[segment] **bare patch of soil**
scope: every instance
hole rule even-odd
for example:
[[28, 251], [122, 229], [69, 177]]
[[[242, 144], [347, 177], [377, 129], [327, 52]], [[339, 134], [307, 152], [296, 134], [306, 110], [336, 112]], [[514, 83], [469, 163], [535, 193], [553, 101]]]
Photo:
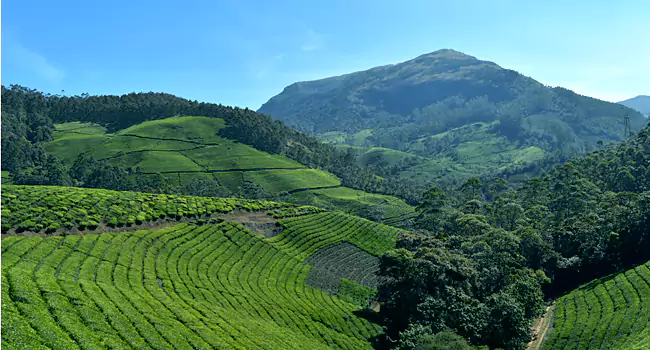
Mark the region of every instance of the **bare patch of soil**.
[[267, 238], [273, 237], [278, 235], [283, 231], [284, 227], [275, 219], [265, 212], [256, 212], [234, 211], [229, 213], [220, 215], [224, 220], [237, 222], [241, 224], [252, 232], [266, 237]]

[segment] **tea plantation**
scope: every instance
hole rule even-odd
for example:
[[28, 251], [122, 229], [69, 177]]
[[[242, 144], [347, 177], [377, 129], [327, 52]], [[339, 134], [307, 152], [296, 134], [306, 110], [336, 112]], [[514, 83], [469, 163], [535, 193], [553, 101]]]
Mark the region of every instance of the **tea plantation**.
[[[258, 186], [269, 195], [293, 195], [287, 200], [298, 199], [302, 200], [311, 195], [319, 197], [312, 204], [330, 207], [361, 215], [370, 208], [378, 212], [374, 217], [385, 224], [405, 226], [414, 214], [414, 208], [396, 197], [368, 193], [343, 187], [338, 177], [321, 169], [308, 168], [304, 165], [282, 155], [273, 155], [237, 141], [219, 136], [219, 132], [227, 126], [223, 119], [194, 116], [181, 116], [143, 122], [112, 133], [106, 133], [106, 129], [98, 124], [75, 122], [56, 124], [53, 140], [44, 144], [45, 150], [71, 165], [82, 152], [96, 159], [130, 168], [140, 177], [152, 177], [158, 174], [164, 176], [170, 186], [184, 187], [202, 179], [202, 185], [224, 189], [227, 193], [236, 194], [249, 183]], [[3, 173], [3, 183], [9, 183], [9, 173]]]
[[624, 272], [596, 280], [560, 298], [557, 302], [554, 325], [550, 336], [543, 344], [542, 349], [646, 349], [650, 348], [650, 282], [650, 262]]
[[[327, 274], [327, 278], [343, 279], [345, 299], [307, 283], [312, 267], [305, 261], [313, 255], [332, 264], [338, 246], [346, 250], [351, 246], [369, 256], [375, 256], [394, 246], [398, 233], [397, 229], [337, 212], [326, 212], [314, 207], [299, 207], [274, 202], [159, 195], [101, 190], [57, 187], [6, 186], [3, 190], [2, 208], [3, 222], [2, 255], [2, 346], [8, 349], [131, 349], [213, 349], [292, 349], [371, 349], [370, 339], [381, 333], [381, 327], [355, 314], [363, 307], [358, 301], [368, 297], [364, 292], [370, 289], [357, 286], [354, 280], [364, 285], [363, 279], [345, 275]], [[284, 229], [278, 236], [268, 238], [253, 233], [236, 221], [211, 220], [226, 212], [265, 212]], [[171, 223], [162, 229], [135, 230], [139, 224], [153, 221]], [[96, 222], [95, 231], [114, 230], [100, 234], [87, 233]], [[35, 225], [20, 225], [28, 217]], [[59, 228], [53, 231], [46, 228], [57, 223]], [[19, 226], [24, 235], [15, 235]], [[118, 222], [110, 229], [108, 222]], [[79, 231], [84, 234], [67, 234]]]

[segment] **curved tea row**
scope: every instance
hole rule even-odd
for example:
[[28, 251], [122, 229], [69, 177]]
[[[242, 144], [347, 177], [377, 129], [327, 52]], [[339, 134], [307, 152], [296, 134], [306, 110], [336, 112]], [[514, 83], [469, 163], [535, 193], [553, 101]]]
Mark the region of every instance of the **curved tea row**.
[[100, 235], [37, 237], [10, 236], [2, 240], [3, 346], [9, 348], [54, 348], [58, 349], [95, 348], [208, 349], [213, 348], [300, 348], [304, 349], [333, 348], [360, 349], [369, 347], [368, 339], [381, 332], [379, 327], [353, 314], [357, 307], [303, 283], [311, 267], [236, 224], [226, 222], [216, 225], [192, 226], [183, 224], [156, 231], [138, 231], [131, 233], [108, 233]]
[[296, 205], [258, 200], [245, 200], [241, 199], [187, 196], [106, 190], [71, 187], [45, 186], [20, 186], [12, 185], [3, 187], [2, 196], [2, 233], [40, 232], [51, 233], [68, 231], [72, 229], [87, 230], [95, 230], [101, 225], [117, 228], [139, 225], [161, 219], [175, 220], [187, 217], [200, 217], [218, 213], [226, 213], [237, 209], [251, 211], [280, 209], [285, 207], [292, 208]]
[[650, 349], [650, 279], [650, 261], [626, 272], [596, 280], [560, 298], [557, 303], [555, 319], [555, 323], [549, 339], [543, 343], [543, 349]]

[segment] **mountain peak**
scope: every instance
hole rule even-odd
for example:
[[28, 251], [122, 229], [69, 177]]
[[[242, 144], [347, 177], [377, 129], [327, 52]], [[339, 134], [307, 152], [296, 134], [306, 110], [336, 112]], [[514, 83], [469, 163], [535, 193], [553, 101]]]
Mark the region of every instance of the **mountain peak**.
[[469, 58], [476, 59], [476, 57], [469, 55], [459, 51], [453, 49], [449, 49], [445, 48], [446, 49], [441, 49], [425, 54], [424, 54], [417, 57], [434, 56], [442, 56], [452, 58]]

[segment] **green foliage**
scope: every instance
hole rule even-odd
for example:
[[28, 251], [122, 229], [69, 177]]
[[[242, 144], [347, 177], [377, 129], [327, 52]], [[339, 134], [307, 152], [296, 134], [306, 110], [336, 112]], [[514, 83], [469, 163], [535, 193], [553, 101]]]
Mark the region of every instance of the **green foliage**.
[[398, 345], [395, 349], [400, 350], [470, 350], [474, 348], [463, 338], [451, 331], [442, 331], [432, 335], [431, 328], [416, 324], [414, 325], [410, 325], [408, 329], [400, 333], [400, 340]]
[[[61, 228], [64, 234], [75, 228], [89, 230], [102, 225], [142, 224], [161, 218], [205, 217], [210, 214], [232, 212], [224, 218], [246, 217], [248, 211], [265, 211], [281, 219], [279, 223], [284, 229], [278, 236], [268, 239], [250, 232], [241, 224], [226, 221], [199, 226], [180, 224], [159, 230], [76, 235], [30, 236], [5, 235], [2, 240], [3, 346], [12, 347], [90, 348], [105, 346], [116, 348], [297, 348], [370, 348], [370, 339], [380, 335], [381, 327], [355, 315], [374, 294], [374, 289], [362, 285], [375, 280], [377, 256], [394, 247], [399, 232], [394, 228], [340, 213], [327, 212], [315, 207], [301, 207], [264, 201], [181, 196], [63, 187], [10, 185], [2, 189], [2, 222], [12, 235], [16, 229], [32, 232]], [[316, 261], [318, 255], [339, 268], [347, 269], [344, 257], [353, 259], [338, 292], [341, 299], [313, 286], [309, 280], [313, 268], [304, 261]], [[354, 264], [364, 259], [372, 264]]]
[[[140, 166], [140, 172], [152, 173], [169, 171], [165, 163], [170, 164], [173, 172], [189, 171], [230, 170], [259, 168], [280, 169], [308, 167], [328, 171], [340, 178], [342, 185], [371, 192], [379, 192], [414, 199], [418, 192], [394, 181], [386, 181], [358, 165], [354, 156], [318, 141], [262, 114], [249, 110], [187, 100], [169, 94], [153, 93], [135, 93], [119, 96], [92, 96], [86, 95], [66, 97], [46, 95], [13, 84], [10, 88], [3, 87], [3, 114], [9, 114], [3, 123], [3, 154], [2, 169], [16, 173], [21, 170], [41, 166], [46, 161], [42, 143], [51, 139], [53, 122], [63, 124], [55, 134], [58, 139], [48, 144], [49, 151], [59, 154], [66, 161], [71, 162], [82, 152], [90, 152], [93, 158], [110, 160], [115, 167]], [[60, 183], [47, 182], [47, 177], [38, 174], [25, 183], [34, 183], [37, 179], [41, 184], [64, 185]], [[176, 118], [180, 115], [199, 116], [204, 117]], [[104, 130], [110, 134], [101, 135]], [[131, 186], [132, 190], [141, 190]]]
[[285, 228], [281, 234], [270, 239], [270, 242], [279, 248], [286, 250], [295, 250], [300, 259], [305, 259], [320, 249], [339, 242], [348, 242], [376, 256], [380, 255], [394, 247], [398, 237], [399, 229], [338, 212], [325, 212], [314, 214], [283, 219], [278, 222]]
[[559, 298], [557, 302], [554, 325], [549, 337], [542, 345], [542, 349], [646, 349], [650, 343], [650, 298], [650, 261], [627, 271], [595, 280]]
[[367, 287], [358, 284], [354, 281], [345, 278], [341, 278], [340, 284], [337, 295], [341, 299], [362, 307], [368, 306], [370, 302], [377, 294], [377, 290], [372, 288]]
[[[374, 297], [380, 281], [377, 275], [380, 260], [375, 256], [360, 248], [348, 242], [337, 242], [320, 249], [305, 260], [312, 267], [305, 282], [328, 293], [342, 297], [341, 292], [345, 293], [348, 298], [352, 298], [353, 302], [361, 306], [368, 306], [369, 298]], [[353, 286], [349, 283], [357, 283]]]
[[371, 348], [369, 340], [380, 332], [380, 327], [354, 314], [359, 307], [304, 284], [308, 266], [296, 258], [293, 251], [278, 249], [261, 237], [253, 234], [237, 224], [225, 222], [217, 225], [195, 226], [181, 224], [162, 230], [46, 237], [7, 237], [2, 239], [2, 309], [3, 347], [76, 349], [81, 348], [153, 348], [157, 349], [194, 348], [249, 349], [253, 348], [360, 349]]
[[52, 121], [48, 117], [48, 108], [46, 96], [39, 92], [18, 86], [12, 84], [11, 88], [2, 87], [2, 169], [14, 173], [27, 168], [44, 165], [47, 163], [40, 143], [51, 139], [54, 128]]
[[[113, 228], [143, 224], [161, 219], [172, 220], [201, 217], [219, 213], [226, 213], [237, 209], [249, 211], [279, 209], [285, 207], [293, 207], [293, 205], [264, 201], [227, 198], [184, 196], [66, 187], [42, 186], [25, 186], [12, 185], [3, 187], [2, 196], [2, 233], [23, 231], [53, 233], [60, 229], [65, 231], [73, 228], [94, 230], [101, 223]], [[312, 212], [316, 209], [292, 208], [297, 213]]]
[[344, 187], [332, 188], [298, 192], [292, 195], [289, 199], [293, 202], [304, 204], [315, 205], [327, 208], [340, 210], [344, 212], [389, 225], [398, 227], [407, 228], [413, 224], [413, 220], [416, 213], [413, 207], [402, 200], [394, 197], [380, 194], [369, 193]]
[[[650, 128], [645, 128], [629, 140], [555, 167], [542, 177], [529, 180], [516, 190], [510, 190], [504, 181], [484, 182], [472, 177], [451, 193], [434, 186], [423, 195], [424, 200], [419, 207], [418, 227], [430, 230], [427, 236], [403, 235], [396, 245], [397, 249], [389, 251], [381, 258], [380, 275], [387, 278], [380, 288], [381, 311], [386, 319], [388, 337], [395, 337], [410, 325], [428, 326], [435, 333], [449, 327], [476, 345], [515, 349], [530, 340], [531, 321], [540, 314], [543, 299], [542, 286], [547, 297], [553, 297], [584, 282], [648, 261], [650, 249], [648, 243], [650, 208], [649, 176]], [[571, 336], [582, 331], [588, 322], [593, 329], [600, 320], [596, 309], [594, 316], [576, 321], [577, 309], [587, 313], [590, 305], [599, 304], [596, 298], [588, 302], [573, 296], [561, 300], [558, 317], [563, 328], [550, 348], [607, 348], [630, 332], [631, 323], [648, 324], [642, 314], [629, 312], [624, 317], [628, 325], [623, 331], [617, 332], [621, 319], [603, 333], [607, 342], [590, 343]], [[621, 288], [623, 280], [608, 282], [606, 289], [612, 296], [602, 295], [615, 305], [633, 302], [634, 294]], [[594, 339], [591, 333], [584, 335], [584, 339]]]
[[528, 341], [532, 320], [540, 314], [543, 301], [541, 286], [546, 280], [543, 273], [537, 273], [524, 265], [524, 258], [518, 253], [519, 239], [515, 236], [487, 225], [479, 232], [469, 235], [465, 232], [461, 235], [455, 234], [448, 239], [420, 238], [406, 235], [401, 237], [397, 249], [389, 251], [381, 257], [380, 274], [386, 280], [380, 287], [381, 312], [387, 323], [387, 334], [391, 336], [403, 331], [412, 323], [428, 327], [435, 333], [451, 329], [476, 344], [504, 348], [517, 348]]
[[260, 184], [269, 193], [288, 192], [313, 188], [340, 186], [340, 180], [332, 175], [316, 169], [305, 169], [303, 170], [269, 170], [249, 172], [244, 172], [244, 181], [249, 181], [256, 184]]

